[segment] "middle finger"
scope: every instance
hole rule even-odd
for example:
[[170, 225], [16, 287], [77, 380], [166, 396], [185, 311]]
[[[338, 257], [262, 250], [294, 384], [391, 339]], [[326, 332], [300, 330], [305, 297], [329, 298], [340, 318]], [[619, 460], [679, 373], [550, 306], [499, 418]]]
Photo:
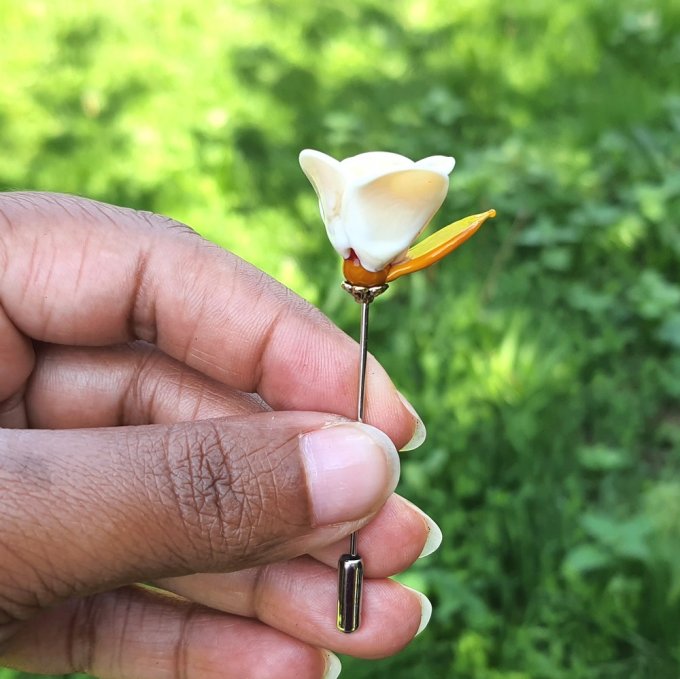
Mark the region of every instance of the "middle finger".
[[34, 370], [24, 397], [29, 424], [33, 427], [49, 429], [104, 427], [120, 425], [165, 424], [229, 416], [245, 416], [270, 409], [258, 396], [238, 391], [199, 373], [144, 342], [98, 348], [70, 347], [49, 344], [39, 345]]

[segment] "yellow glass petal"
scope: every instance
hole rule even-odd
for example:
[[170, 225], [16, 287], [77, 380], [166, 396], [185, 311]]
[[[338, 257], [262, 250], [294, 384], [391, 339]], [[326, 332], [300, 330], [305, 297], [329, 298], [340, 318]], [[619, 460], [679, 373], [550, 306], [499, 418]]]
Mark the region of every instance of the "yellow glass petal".
[[487, 219], [495, 217], [495, 209], [483, 213], [472, 215], [448, 225], [409, 249], [407, 253], [407, 259], [389, 268], [386, 281], [390, 282], [402, 276], [425, 268], [435, 263], [451, 252], [473, 235]]

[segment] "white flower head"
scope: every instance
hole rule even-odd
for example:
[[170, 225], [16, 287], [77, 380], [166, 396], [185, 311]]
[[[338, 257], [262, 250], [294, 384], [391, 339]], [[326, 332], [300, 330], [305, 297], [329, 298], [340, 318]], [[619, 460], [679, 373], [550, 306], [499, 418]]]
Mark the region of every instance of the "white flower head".
[[427, 225], [445, 199], [449, 184], [449, 176], [455, 165], [454, 157], [432, 156], [416, 162], [398, 154], [385, 152], [367, 152], [339, 161], [319, 151], [307, 149], [300, 153], [300, 165], [313, 186], [319, 199], [320, 210], [330, 241], [338, 253], [345, 259], [349, 258], [352, 250], [365, 270], [376, 272], [404, 258], [409, 247]]

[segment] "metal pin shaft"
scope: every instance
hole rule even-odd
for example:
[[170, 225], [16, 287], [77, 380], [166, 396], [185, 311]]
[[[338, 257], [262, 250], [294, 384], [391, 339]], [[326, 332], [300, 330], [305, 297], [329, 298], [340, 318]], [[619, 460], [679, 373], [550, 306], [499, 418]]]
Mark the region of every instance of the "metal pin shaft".
[[[338, 603], [337, 626], [340, 631], [347, 633], [354, 632], [360, 625], [362, 591], [363, 587], [363, 562], [358, 553], [358, 532], [353, 532], [350, 536], [350, 544], [349, 553], [341, 555], [338, 565]], [[370, 299], [361, 302], [362, 307], [360, 333], [360, 353], [358, 387], [357, 420], [362, 423], [364, 417], [366, 369], [368, 346], [368, 332]]]
[[[357, 422], [363, 422], [366, 396], [366, 372], [368, 348], [368, 337], [370, 301], [364, 301], [361, 305], [360, 346], [360, 355], [358, 385], [357, 418]], [[353, 532], [350, 536], [350, 552], [353, 556], [357, 556], [357, 544], [358, 536], [357, 532]]]
[[[349, 553], [342, 555], [338, 563], [338, 597], [337, 626], [340, 631], [347, 633], [355, 632], [360, 627], [361, 603], [364, 571], [363, 562], [358, 553], [358, 535], [355, 531], [350, 537]], [[363, 422], [366, 396], [365, 390], [368, 346], [369, 305], [376, 297], [386, 291], [389, 286], [385, 284], [369, 287], [355, 285], [345, 281], [342, 286], [362, 307], [360, 334], [360, 354], [358, 384], [357, 421]]]

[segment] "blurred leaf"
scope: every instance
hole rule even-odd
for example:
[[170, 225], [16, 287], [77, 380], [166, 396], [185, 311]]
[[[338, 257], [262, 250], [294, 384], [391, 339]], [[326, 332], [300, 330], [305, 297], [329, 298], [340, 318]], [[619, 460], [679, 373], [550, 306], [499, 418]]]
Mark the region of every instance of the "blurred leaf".
[[626, 559], [645, 561], [650, 559], [650, 551], [647, 539], [650, 531], [650, 526], [646, 517], [638, 516], [625, 520], [620, 520], [612, 516], [590, 512], [583, 515], [581, 522], [585, 531], [599, 543], [607, 547], [616, 555]]
[[677, 311], [670, 314], [663, 320], [656, 333], [656, 337], [661, 341], [675, 348], [680, 348], [680, 311]]
[[628, 453], [622, 450], [602, 445], [595, 445], [593, 446], [585, 446], [580, 449], [578, 453], [578, 457], [579, 461], [584, 468], [593, 471], [608, 472], [627, 468], [631, 466], [632, 461]]
[[639, 279], [632, 287], [629, 294], [631, 301], [635, 304], [638, 311], [643, 318], [651, 320], [661, 319], [664, 315], [680, 305], [680, 287], [666, 280], [656, 271], [648, 269], [642, 272]]
[[569, 551], [566, 556], [562, 565], [562, 569], [567, 576], [588, 574], [589, 572], [609, 567], [614, 563], [612, 556], [609, 552], [595, 545], [587, 544], [577, 546]]

